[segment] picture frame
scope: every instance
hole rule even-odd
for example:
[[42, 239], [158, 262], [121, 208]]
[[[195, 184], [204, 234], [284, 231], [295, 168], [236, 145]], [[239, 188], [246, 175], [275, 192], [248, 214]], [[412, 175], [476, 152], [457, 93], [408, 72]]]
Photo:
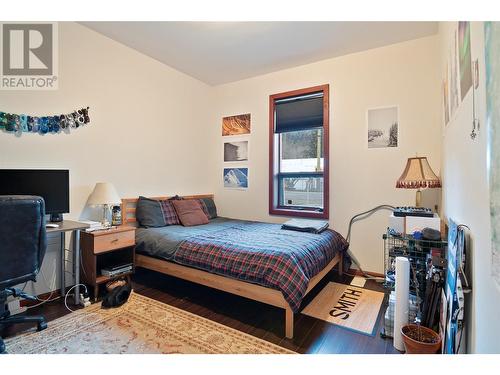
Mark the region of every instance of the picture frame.
[[398, 148], [400, 145], [400, 130], [399, 109], [399, 105], [387, 105], [389, 106], [371, 107], [366, 110], [366, 143], [368, 149], [383, 149]]

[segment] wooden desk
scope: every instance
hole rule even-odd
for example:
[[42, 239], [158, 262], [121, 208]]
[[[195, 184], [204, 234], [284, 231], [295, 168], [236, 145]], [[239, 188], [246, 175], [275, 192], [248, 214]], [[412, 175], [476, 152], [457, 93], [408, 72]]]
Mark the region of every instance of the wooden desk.
[[61, 294], [61, 298], [65, 299], [66, 288], [65, 281], [66, 265], [65, 242], [65, 236], [67, 232], [74, 232], [73, 245], [73, 271], [75, 276], [74, 301], [75, 305], [80, 304], [80, 289], [78, 285], [80, 282], [80, 231], [87, 229], [90, 225], [83, 223], [69, 220], [65, 220], [56, 224], [60, 226], [56, 228], [46, 228], [46, 233], [59, 233], [61, 237], [61, 247], [60, 251], [61, 255], [61, 265], [60, 270], [61, 286], [60, 290]]

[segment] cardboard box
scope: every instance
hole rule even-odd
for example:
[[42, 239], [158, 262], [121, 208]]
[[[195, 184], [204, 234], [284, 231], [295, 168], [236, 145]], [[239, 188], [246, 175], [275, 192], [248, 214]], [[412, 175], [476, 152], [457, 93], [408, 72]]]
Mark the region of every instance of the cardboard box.
[[421, 217], [413, 216], [399, 217], [392, 214], [389, 218], [389, 228], [393, 229], [399, 233], [408, 234], [412, 234], [416, 231], [421, 231], [426, 227], [434, 229], [441, 232], [441, 221], [439, 216], [435, 212], [433, 217]]

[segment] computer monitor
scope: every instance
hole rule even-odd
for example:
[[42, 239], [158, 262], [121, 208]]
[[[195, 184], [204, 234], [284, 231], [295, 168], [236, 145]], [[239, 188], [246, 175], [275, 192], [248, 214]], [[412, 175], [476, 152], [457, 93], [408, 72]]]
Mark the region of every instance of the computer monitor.
[[62, 213], [69, 213], [69, 170], [23, 169], [0, 169], [0, 195], [35, 195], [44, 197], [46, 213], [51, 215], [51, 221], [62, 221]]

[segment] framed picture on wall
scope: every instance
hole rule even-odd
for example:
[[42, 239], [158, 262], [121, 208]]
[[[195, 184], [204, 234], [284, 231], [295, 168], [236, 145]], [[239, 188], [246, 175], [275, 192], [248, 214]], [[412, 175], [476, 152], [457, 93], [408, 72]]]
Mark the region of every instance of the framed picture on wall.
[[467, 21], [461, 21], [458, 23], [459, 59], [459, 68], [460, 82], [461, 100], [464, 99], [467, 93], [472, 86], [472, 73], [471, 50], [470, 27], [470, 23]]
[[224, 162], [243, 162], [248, 161], [249, 149], [249, 140], [233, 140], [231, 141], [224, 141], [223, 146], [223, 158]]
[[367, 140], [368, 148], [383, 148], [398, 147], [399, 143], [399, 110], [397, 106], [390, 106], [388, 107], [384, 107], [368, 109], [367, 114]]
[[248, 168], [223, 168], [223, 183], [225, 188], [240, 189], [248, 189]]
[[251, 130], [251, 114], [250, 113], [246, 114], [224, 117], [222, 120], [222, 136], [230, 136], [237, 135], [250, 134]]

